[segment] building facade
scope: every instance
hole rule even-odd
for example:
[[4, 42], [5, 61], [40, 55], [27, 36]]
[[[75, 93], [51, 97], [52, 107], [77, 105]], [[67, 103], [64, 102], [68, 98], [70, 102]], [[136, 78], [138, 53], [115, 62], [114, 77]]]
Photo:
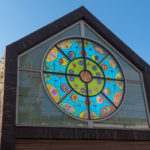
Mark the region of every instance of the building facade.
[[150, 99], [150, 67], [145, 62], [89, 12], [83, 6], [52, 23], [14, 43], [6, 47], [4, 74], [4, 85], [2, 93], [2, 128], [1, 149], [6, 150], [41, 149], [45, 150], [52, 149], [101, 149], [149, 149], [150, 145], [149, 117]]

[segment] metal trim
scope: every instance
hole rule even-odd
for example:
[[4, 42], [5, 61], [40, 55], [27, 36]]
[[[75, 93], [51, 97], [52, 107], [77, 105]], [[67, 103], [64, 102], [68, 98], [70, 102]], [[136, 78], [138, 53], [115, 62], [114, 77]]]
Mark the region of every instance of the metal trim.
[[19, 70], [32, 72], [41, 72], [41, 70], [35, 69], [31, 69], [23, 68], [19, 67]]
[[[116, 109], [113, 113], [106, 117], [101, 119], [95, 120], [83, 120], [72, 115], [67, 112], [64, 112], [61, 107], [57, 108], [59, 109], [69, 116], [78, 120], [80, 120], [86, 122], [98, 122], [103, 121], [111, 117], [117, 113], [120, 109], [121, 108], [123, 103], [126, 96], [126, 80], [124, 76], [123, 70], [121, 65], [113, 54], [108, 50], [107, 49], [106, 47], [102, 45], [98, 42], [87, 37], [77, 36], [67, 36], [63, 38], [59, 40], [58, 40], [51, 45], [47, 50], [48, 51], [46, 51], [41, 64], [41, 75], [42, 81], [44, 84], [44, 88], [45, 88], [47, 93], [50, 98], [52, 97], [50, 96], [44, 81], [43, 74], [42, 69], [43, 71], [43, 65], [46, 57], [49, 52], [50, 49], [58, 43], [62, 42], [61, 41], [73, 38], [75, 38], [73, 39], [78, 38], [87, 40], [91, 40], [89, 41], [94, 42], [99, 45], [103, 47], [110, 55], [114, 57], [115, 61], [120, 65], [118, 66], [122, 69], [121, 70], [124, 80], [124, 93], [122, 97], [122, 100], [117, 109], [117, 111]], [[57, 107], [58, 107], [57, 104], [52, 101]]]
[[[147, 97], [146, 91], [145, 88], [145, 84], [146, 83], [142, 82], [142, 88], [143, 92], [144, 100], [145, 103], [143, 104], [145, 104], [147, 117], [149, 127], [150, 129], [150, 111], [148, 106]], [[143, 81], [143, 74], [141, 74], [141, 78]]]
[[84, 21], [81, 20], [80, 24], [81, 36], [84, 37], [85, 37], [85, 32]]

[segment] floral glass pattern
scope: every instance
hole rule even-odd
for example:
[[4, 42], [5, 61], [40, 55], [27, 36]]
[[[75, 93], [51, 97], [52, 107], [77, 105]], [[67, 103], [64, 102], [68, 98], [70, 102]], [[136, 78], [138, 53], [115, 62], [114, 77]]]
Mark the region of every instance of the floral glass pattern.
[[47, 53], [42, 64], [42, 76], [45, 88], [50, 98], [56, 105], [61, 110], [69, 115], [78, 119], [87, 121], [90, 120], [103, 120], [109, 117], [118, 110], [123, 100], [125, 88], [125, 84], [124, 77], [122, 70], [119, 64], [112, 54], [105, 48], [101, 45], [91, 40], [84, 38], [69, 38], [59, 42], [49, 49]]

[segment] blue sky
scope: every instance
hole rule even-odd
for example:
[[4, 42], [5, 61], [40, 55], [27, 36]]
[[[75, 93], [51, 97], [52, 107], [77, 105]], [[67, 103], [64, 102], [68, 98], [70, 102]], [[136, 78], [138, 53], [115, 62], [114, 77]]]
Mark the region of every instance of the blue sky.
[[4, 56], [4, 50], [5, 46], [10, 44], [21, 38], [42, 27], [48, 24], [79, 7], [83, 5], [101, 21], [105, 25], [115, 34], [131, 48], [150, 65], [150, 0], [0, 0], [0, 57]]

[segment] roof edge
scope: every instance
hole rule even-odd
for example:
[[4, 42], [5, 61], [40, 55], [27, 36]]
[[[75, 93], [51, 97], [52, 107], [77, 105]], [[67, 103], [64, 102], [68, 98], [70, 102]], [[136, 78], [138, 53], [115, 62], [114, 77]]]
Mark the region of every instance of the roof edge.
[[80, 20], [83, 20], [90, 26], [107, 41], [119, 52], [125, 56], [130, 61], [141, 70], [150, 70], [150, 65], [148, 64], [130, 48], [121, 40], [109, 29], [102, 23], [91, 13], [83, 6], [82, 6], [77, 9], [67, 14], [60, 18], [45, 26], [41, 28], [13, 43], [6, 46], [7, 51], [14, 49], [15, 49], [18, 54], [20, 54], [25, 51], [42, 42], [64, 29]]

